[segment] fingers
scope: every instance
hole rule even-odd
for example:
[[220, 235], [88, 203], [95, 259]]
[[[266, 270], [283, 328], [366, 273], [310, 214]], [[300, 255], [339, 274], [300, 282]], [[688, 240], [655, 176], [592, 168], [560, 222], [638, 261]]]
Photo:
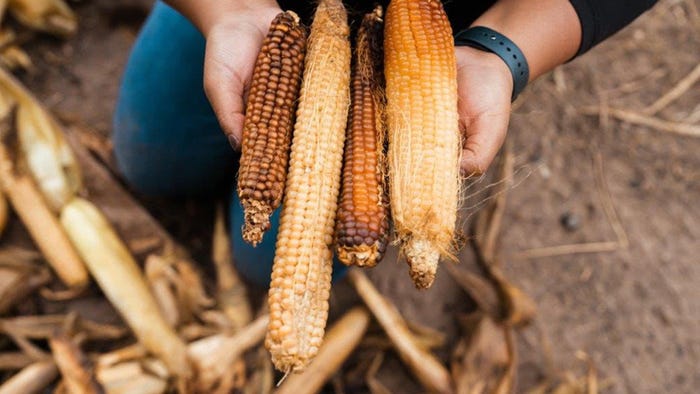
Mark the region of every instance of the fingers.
[[[245, 108], [244, 103], [244, 92], [246, 88], [246, 78], [241, 74], [253, 67], [239, 64], [235, 61], [228, 63], [221, 62], [218, 49], [210, 50], [208, 43], [204, 72], [204, 89], [225, 135], [234, 149], [238, 150], [241, 142]], [[230, 57], [235, 60], [235, 55]]]
[[498, 110], [483, 112], [470, 116], [468, 109], [460, 105], [460, 112], [461, 122], [465, 132], [465, 140], [462, 153], [461, 162], [461, 168], [464, 176], [480, 175], [484, 173], [490, 165], [503, 144], [506, 136], [510, 115], [510, 103], [508, 99], [506, 107]]

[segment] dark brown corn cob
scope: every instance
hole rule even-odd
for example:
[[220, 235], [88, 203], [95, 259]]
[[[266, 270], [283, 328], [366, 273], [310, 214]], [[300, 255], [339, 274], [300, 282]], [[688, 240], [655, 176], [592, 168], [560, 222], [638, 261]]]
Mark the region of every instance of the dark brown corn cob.
[[255, 66], [247, 105], [241, 146], [242, 150], [238, 180], [238, 194], [244, 210], [245, 222], [243, 228], [243, 239], [254, 246], [262, 240], [263, 235], [270, 227], [269, 217], [282, 201], [288, 163], [291, 137], [304, 62], [307, 32], [295, 12], [287, 11], [276, 16], [264, 41]]
[[385, 181], [386, 165], [384, 150], [386, 135], [384, 117], [385, 102], [383, 92], [383, 47], [382, 43], [383, 31], [382, 9], [379, 5], [373, 12], [366, 15], [358, 31], [357, 42], [351, 86], [351, 107], [347, 129], [341, 195], [336, 228], [337, 256], [344, 264], [366, 267], [373, 267], [381, 260], [386, 248], [389, 219], [389, 207]]

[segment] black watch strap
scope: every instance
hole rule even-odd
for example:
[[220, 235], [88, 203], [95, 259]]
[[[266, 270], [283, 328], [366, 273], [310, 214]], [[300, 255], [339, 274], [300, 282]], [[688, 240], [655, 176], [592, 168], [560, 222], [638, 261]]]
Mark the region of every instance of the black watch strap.
[[524, 55], [520, 49], [509, 39], [503, 35], [489, 28], [481, 26], [475, 26], [460, 32], [455, 35], [455, 46], [470, 46], [494, 53], [498, 56], [506, 63], [510, 70], [513, 77], [513, 85], [512, 100], [514, 101], [527, 84], [529, 77], [529, 67]]

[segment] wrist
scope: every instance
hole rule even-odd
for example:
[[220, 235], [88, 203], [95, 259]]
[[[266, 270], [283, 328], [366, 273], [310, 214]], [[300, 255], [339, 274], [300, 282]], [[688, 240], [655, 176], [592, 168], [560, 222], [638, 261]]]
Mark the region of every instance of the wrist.
[[569, 0], [499, 0], [472, 24], [472, 26], [483, 26], [491, 29], [507, 37], [514, 42], [523, 53], [528, 63], [530, 72], [529, 79], [531, 81], [561, 64], [571, 59], [576, 53], [580, 45], [581, 35], [580, 21], [574, 9]]
[[281, 10], [276, 0], [229, 0], [225, 1], [217, 0], [166, 0], [166, 2], [185, 16], [197, 27], [204, 36], [208, 37], [211, 30], [218, 26], [224, 25], [243, 24], [254, 26], [266, 33], [272, 20]]

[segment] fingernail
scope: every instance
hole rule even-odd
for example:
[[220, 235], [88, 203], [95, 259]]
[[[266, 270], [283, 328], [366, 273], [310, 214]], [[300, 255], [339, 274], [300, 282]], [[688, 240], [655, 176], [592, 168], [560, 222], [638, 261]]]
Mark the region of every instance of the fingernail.
[[240, 141], [236, 138], [234, 134], [230, 134], [226, 137], [228, 137], [228, 140], [232, 148], [237, 151], [240, 149]]

